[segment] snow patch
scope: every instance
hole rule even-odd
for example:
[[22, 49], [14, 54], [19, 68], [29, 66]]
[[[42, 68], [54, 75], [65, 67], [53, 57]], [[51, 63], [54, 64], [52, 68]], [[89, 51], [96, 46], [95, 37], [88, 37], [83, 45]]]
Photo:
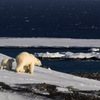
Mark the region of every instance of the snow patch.
[[99, 59], [100, 59], [100, 53], [96, 52], [85, 53], [81, 53], [80, 51], [80, 53], [66, 52], [61, 52], [51, 53], [48, 52], [44, 53], [37, 53], [33, 54], [37, 57], [44, 58], [65, 58], [63, 59], [68, 58], [75, 58], [73, 59], [81, 58], [79, 59], [88, 58], [94, 58], [92, 57]]
[[6, 47], [4, 46], [10, 47], [8, 46], [13, 47], [57, 47], [55, 48], [62, 47], [100, 47], [100, 39], [77, 39], [63, 38], [0, 38], [0, 47]]

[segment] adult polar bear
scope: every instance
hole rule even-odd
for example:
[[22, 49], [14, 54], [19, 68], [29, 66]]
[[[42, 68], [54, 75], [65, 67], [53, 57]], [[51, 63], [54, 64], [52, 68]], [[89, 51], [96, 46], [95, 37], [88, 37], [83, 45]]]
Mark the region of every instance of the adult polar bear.
[[16, 58], [17, 66], [16, 68], [16, 72], [30, 72], [28, 73], [33, 74], [34, 69], [34, 65], [42, 66], [40, 65], [42, 65], [40, 60], [38, 59], [33, 55], [26, 52], [24, 52], [20, 53]]

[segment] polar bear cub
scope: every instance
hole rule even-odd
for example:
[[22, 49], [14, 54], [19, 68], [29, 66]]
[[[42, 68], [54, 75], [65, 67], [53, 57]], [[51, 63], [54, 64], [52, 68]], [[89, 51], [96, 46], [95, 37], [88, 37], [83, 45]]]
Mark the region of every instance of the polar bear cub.
[[28, 72], [26, 73], [30, 72], [28, 73], [33, 74], [34, 69], [34, 65], [42, 66], [40, 65], [42, 65], [40, 60], [35, 57], [35, 56], [31, 54], [26, 52], [23, 52], [19, 54], [16, 58], [17, 67], [16, 68], [16, 72]]
[[6, 59], [2, 60], [1, 64], [1, 68], [2, 70], [5, 65], [6, 67], [6, 69], [11, 70], [12, 68], [12, 64], [14, 61], [14, 59], [12, 58], [10, 59]]

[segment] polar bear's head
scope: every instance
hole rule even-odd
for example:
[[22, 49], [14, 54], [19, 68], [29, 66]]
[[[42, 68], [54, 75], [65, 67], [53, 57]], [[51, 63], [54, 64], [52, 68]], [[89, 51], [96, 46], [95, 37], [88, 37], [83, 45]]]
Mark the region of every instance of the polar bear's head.
[[41, 61], [37, 58], [36, 59], [36, 63], [35, 64], [39, 66], [43, 66], [42, 65]]

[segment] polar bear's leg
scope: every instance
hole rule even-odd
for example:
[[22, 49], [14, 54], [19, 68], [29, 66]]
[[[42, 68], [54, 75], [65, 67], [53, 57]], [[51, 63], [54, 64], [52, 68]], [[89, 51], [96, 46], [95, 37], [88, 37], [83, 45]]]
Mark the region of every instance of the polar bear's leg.
[[9, 62], [8, 61], [5, 65], [7, 70], [11, 70], [10, 65], [12, 64]]
[[22, 72], [24, 64], [23, 66], [23, 64], [19, 64], [16, 69], [16, 72], [20, 72], [21, 71]]
[[26, 71], [23, 69], [21, 69], [20, 72], [24, 73]]
[[1, 64], [1, 68], [2, 70], [5, 65], [3, 62], [3, 60]]
[[34, 68], [34, 64], [30, 64], [29, 69], [30, 74], [33, 74]]
[[28, 73], [29, 71], [28, 66], [24, 66], [23, 69], [22, 68], [20, 72], [24, 73], [24, 72]]
[[5, 66], [1, 65], [1, 69], [3, 69], [3, 67]]
[[24, 66], [24, 69], [27, 74], [29, 71], [29, 66]]
[[9, 70], [10, 70], [9, 65], [10, 64], [6, 64], [6, 69]]
[[9, 63], [9, 67], [8, 67], [11, 71], [12, 67], [12, 63]]

